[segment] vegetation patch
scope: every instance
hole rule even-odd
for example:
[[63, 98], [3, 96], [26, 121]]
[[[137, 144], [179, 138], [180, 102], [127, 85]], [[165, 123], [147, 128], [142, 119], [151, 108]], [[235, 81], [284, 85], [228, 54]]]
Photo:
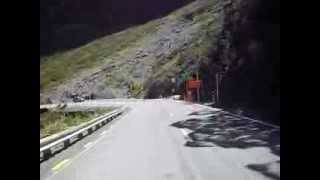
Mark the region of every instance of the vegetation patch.
[[143, 92], [144, 88], [142, 83], [136, 82], [134, 82], [129, 85], [129, 90], [130, 94], [134, 97], [137, 97]]
[[55, 134], [65, 130], [72, 127], [77, 126], [81, 124], [89, 121], [95, 118], [111, 111], [115, 109], [113, 108], [104, 108], [102, 109], [98, 109], [94, 111], [87, 111], [83, 112], [83, 111], [72, 112], [50, 111], [40, 113], [40, 138], [41, 138]]

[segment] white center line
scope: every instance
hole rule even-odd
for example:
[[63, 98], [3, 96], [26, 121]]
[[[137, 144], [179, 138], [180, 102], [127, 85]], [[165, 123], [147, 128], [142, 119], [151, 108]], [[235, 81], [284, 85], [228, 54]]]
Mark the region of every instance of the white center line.
[[103, 139], [106, 136], [102, 136], [96, 140], [92, 142], [90, 142], [83, 146], [86, 148], [86, 149], [82, 151], [76, 155], [71, 159], [67, 159], [59, 163], [53, 168], [51, 169], [55, 172], [47, 179], [51, 179], [53, 178], [59, 173], [58, 169], [61, 169], [61, 167], [66, 167], [66, 164], [70, 165], [73, 162], [80, 157], [89, 150], [93, 147], [95, 147], [92, 145], [94, 145]]

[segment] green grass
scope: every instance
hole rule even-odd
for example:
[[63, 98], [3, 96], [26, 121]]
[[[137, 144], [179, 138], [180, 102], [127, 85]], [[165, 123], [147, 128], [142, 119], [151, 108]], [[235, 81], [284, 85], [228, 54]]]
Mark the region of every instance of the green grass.
[[203, 63], [206, 64], [210, 61], [211, 55], [215, 46], [215, 35], [218, 31], [215, 23], [219, 20], [215, 14], [214, 16], [212, 12], [214, 11], [216, 4], [216, 0], [212, 0], [205, 2], [208, 5], [201, 5], [197, 7], [198, 3], [194, 4], [192, 3], [179, 10], [174, 12], [170, 14], [169, 19], [176, 20], [188, 21], [192, 21], [201, 27], [200, 28], [198, 33], [183, 50], [179, 49], [172, 52], [170, 56], [163, 60], [164, 63], [157, 64], [155, 73], [152, 78], [157, 80], [164, 87], [168, 86], [166, 82], [170, 82], [170, 78], [174, 77], [178, 79], [179, 87], [186, 80], [190, 78], [196, 69], [191, 69], [192, 65], [198, 64], [199, 65]]
[[90, 68], [95, 66], [102, 62], [106, 59], [113, 60], [112, 57], [119, 55], [123, 55], [127, 50], [129, 48], [138, 44], [147, 34], [151, 34], [156, 31], [159, 24], [159, 20], [155, 20], [142, 25], [130, 28], [124, 31], [107, 36], [103, 38], [98, 39], [86, 45], [79, 48], [45, 57], [43, 58], [47, 59], [40, 64], [40, 91], [45, 90], [55, 86], [70, 78], [78, 72], [84, 69]]
[[190, 61], [186, 61], [189, 59], [192, 59], [193, 63], [202, 63], [207, 61], [211, 54], [210, 54], [215, 45], [215, 40], [214, 35], [217, 31], [215, 23], [219, 19], [211, 12], [215, 11], [218, 1], [214, 0], [210, 0], [204, 3], [207, 5], [201, 5], [195, 8], [195, 6], [199, 5], [199, 2], [194, 4], [192, 3], [177, 11], [171, 13], [169, 17], [172, 19], [178, 19], [191, 20], [200, 25], [200, 30], [193, 40], [191, 42], [187, 48], [181, 51], [174, 51], [170, 56], [170, 60], [160, 67], [160, 72], [157, 72], [156, 75], [160, 76], [164, 72], [168, 73], [170, 72], [176, 72], [177, 68], [180, 70], [179, 74], [183, 79], [187, 79], [192, 73], [192, 72], [188, 67]]
[[177, 63], [177, 62], [179, 59], [179, 53], [173, 57], [169, 58], [169, 60], [165, 61], [167, 62], [161, 65], [157, 65], [156, 68], [157, 66], [157, 70], [154, 74], [153, 77], [158, 78], [162, 76], [168, 76], [172, 75], [173, 71], [172, 73], [173, 70], [178, 68]]
[[107, 87], [116, 88], [123, 87], [127, 87], [134, 81], [132, 77], [131, 76], [129, 67], [126, 65], [122, 65], [118, 67], [114, 69], [113, 69], [112, 73], [109, 73], [105, 76], [104, 83]]
[[131, 83], [129, 87], [129, 91], [132, 95], [134, 97], [138, 97], [140, 94], [141, 93], [143, 92], [144, 88], [142, 83], [136, 82], [132, 82], [134, 83]]
[[193, 72], [190, 68], [191, 64], [189, 63], [195, 64], [199, 64], [208, 62], [213, 48], [215, 40], [213, 35], [216, 27], [212, 25], [215, 19], [209, 15], [207, 11], [202, 10], [198, 12], [201, 14], [193, 14], [193, 19], [199, 23], [201, 27], [201, 29], [188, 46], [183, 50], [178, 49], [171, 53], [170, 56], [165, 59], [160, 63], [156, 65], [156, 70], [153, 76], [153, 79], [157, 79], [164, 82], [169, 80], [169, 78], [174, 77], [178, 78], [182, 82], [190, 78]]
[[93, 112], [66, 112], [50, 111], [43, 113], [40, 114], [40, 138], [52, 135], [65, 130], [71, 127], [79, 125], [93, 119], [94, 118], [104, 114], [113, 110], [113, 108], [105, 108], [103, 109], [99, 109]]

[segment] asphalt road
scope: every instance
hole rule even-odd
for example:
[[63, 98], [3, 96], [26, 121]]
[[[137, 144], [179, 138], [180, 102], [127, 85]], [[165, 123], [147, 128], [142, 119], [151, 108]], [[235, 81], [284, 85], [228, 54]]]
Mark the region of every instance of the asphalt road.
[[[208, 109], [203, 106], [168, 100], [158, 99], [160, 100], [133, 101], [126, 103], [124, 100], [122, 105], [128, 106], [132, 109], [125, 115], [100, 129], [72, 146], [40, 164], [40, 179], [53, 180], [215, 180], [251, 180], [280, 179], [280, 155], [272, 152], [272, 147], [277, 147], [280, 152], [280, 144], [264, 145], [251, 145], [247, 147], [225, 147], [219, 143], [215, 144], [211, 143], [210, 147], [196, 146], [187, 146], [186, 143], [192, 139], [189, 133], [195, 132], [193, 128], [189, 128], [173, 126], [174, 123], [178, 123], [191, 118], [207, 118], [208, 114], [201, 115], [195, 112], [209, 112], [214, 113], [215, 109]], [[273, 132], [274, 128], [265, 128], [264, 130], [268, 137], [268, 133]], [[192, 115], [189, 113], [196, 113]]]

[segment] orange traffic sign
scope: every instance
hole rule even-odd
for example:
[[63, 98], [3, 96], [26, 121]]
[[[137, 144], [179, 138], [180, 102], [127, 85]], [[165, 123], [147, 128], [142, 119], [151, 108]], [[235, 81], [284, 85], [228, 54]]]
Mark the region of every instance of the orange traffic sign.
[[200, 88], [202, 81], [200, 80], [188, 80], [187, 83], [187, 88], [190, 89], [196, 89]]

